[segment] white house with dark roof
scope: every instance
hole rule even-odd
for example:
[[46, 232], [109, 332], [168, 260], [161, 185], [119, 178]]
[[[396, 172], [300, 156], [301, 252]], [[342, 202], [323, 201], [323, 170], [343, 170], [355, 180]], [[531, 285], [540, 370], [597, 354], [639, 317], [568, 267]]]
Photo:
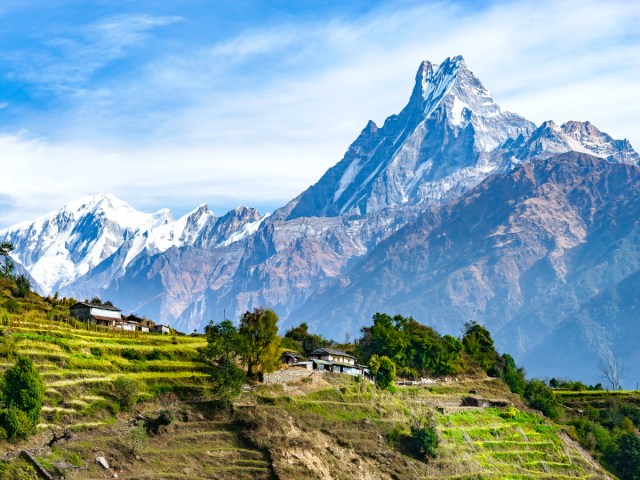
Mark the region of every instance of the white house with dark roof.
[[78, 302], [70, 308], [70, 315], [80, 320], [90, 324], [110, 327], [114, 327], [121, 322], [122, 316], [120, 309], [110, 305], [106, 305], [83, 302]]
[[309, 359], [313, 362], [313, 370], [328, 371], [353, 375], [355, 376], [364, 374], [363, 373], [362, 369], [355, 365], [355, 357], [345, 352], [336, 349], [320, 347], [308, 354]]

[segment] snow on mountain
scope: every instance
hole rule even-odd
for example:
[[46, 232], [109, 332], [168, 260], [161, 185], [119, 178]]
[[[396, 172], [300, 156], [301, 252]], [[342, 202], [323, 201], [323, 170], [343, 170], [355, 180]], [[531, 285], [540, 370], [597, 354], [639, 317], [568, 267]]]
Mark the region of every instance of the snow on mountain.
[[144, 252], [150, 255], [160, 253], [165, 251], [172, 247], [179, 247], [193, 243], [203, 229], [216, 222], [216, 216], [209, 210], [207, 205], [204, 204], [175, 221], [144, 230], [129, 241], [130, 244], [126, 255], [121, 265], [121, 269], [125, 269], [130, 262]]
[[462, 57], [447, 58], [440, 66], [427, 61], [420, 65], [409, 102], [401, 112], [386, 119], [382, 128], [370, 121], [339, 163], [328, 171], [318, 182], [275, 215], [290, 219], [310, 216], [363, 215], [388, 208], [426, 203], [458, 195], [504, 165], [505, 160], [498, 149], [508, 140], [515, 141], [518, 137], [527, 138], [536, 129], [534, 124], [517, 115], [502, 111], [492, 98], [490, 93], [466, 66]]
[[617, 141], [607, 134], [602, 132], [589, 122], [570, 121], [560, 126], [551, 121], [545, 121], [527, 140], [521, 139], [523, 144], [516, 154], [518, 158], [534, 157], [539, 158], [547, 158], [555, 154], [571, 151], [590, 154], [600, 158], [604, 158], [613, 163], [621, 163], [636, 165], [640, 162], [640, 157], [633, 149], [627, 139]]
[[151, 214], [141, 213], [111, 194], [99, 193], [69, 203], [61, 209], [41, 217], [32, 222], [25, 222], [0, 231], [0, 238], [13, 243], [15, 247], [14, 253], [16, 260], [22, 264], [45, 291], [50, 292], [70, 283], [93, 268], [116, 251], [122, 243], [139, 232], [158, 226], [173, 222], [170, 210], [163, 209]]
[[139, 212], [112, 194], [99, 193], [69, 203], [61, 209], [41, 217], [32, 222], [24, 222], [0, 231], [0, 238], [15, 244], [13, 255], [17, 263], [28, 272], [45, 294], [74, 284], [81, 277], [86, 277], [107, 259], [118, 253], [117, 260], [110, 271], [124, 273], [131, 262], [143, 255], [150, 256], [165, 252], [173, 247], [181, 247], [198, 243], [202, 246], [219, 243], [225, 245], [242, 239], [256, 230], [260, 224], [260, 217], [257, 211], [241, 206], [218, 219], [204, 204], [175, 221], [169, 209], [162, 209], [154, 213]]

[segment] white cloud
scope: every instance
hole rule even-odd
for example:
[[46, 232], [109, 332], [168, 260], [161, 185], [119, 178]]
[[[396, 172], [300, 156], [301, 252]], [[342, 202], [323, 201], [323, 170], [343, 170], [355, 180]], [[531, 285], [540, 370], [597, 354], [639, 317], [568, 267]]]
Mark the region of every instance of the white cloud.
[[[418, 63], [425, 58], [438, 62], [450, 55], [463, 54], [467, 63], [503, 107], [539, 123], [545, 120], [589, 120], [615, 138], [628, 137], [636, 148], [640, 148], [640, 62], [640, 40], [636, 32], [640, 19], [640, 7], [632, 2], [559, 2], [545, 0], [498, 3], [479, 11], [465, 11], [460, 5], [392, 3], [356, 20], [334, 19], [298, 24], [290, 23], [245, 31], [219, 43], [174, 50], [148, 63], [141, 75], [122, 82], [77, 91], [75, 107], [58, 122], [68, 134], [56, 131], [57, 138], [35, 140], [28, 137], [6, 136], [0, 139], [0, 156], [19, 160], [8, 173], [12, 185], [0, 187], [0, 193], [14, 197], [19, 205], [0, 219], [2, 225], [14, 218], [59, 207], [66, 200], [97, 191], [111, 191], [139, 208], [154, 209], [160, 207], [218, 201], [224, 203], [285, 202], [316, 181], [325, 170], [338, 161], [369, 118], [380, 124], [387, 116], [398, 112], [408, 100]], [[106, 22], [77, 54], [75, 66], [87, 58], [87, 69], [64, 71], [68, 66], [51, 63], [50, 70], [61, 69], [60, 75], [86, 77], [101, 64], [91, 62], [102, 51], [106, 59], [118, 57], [150, 27], [177, 20], [142, 16]]]

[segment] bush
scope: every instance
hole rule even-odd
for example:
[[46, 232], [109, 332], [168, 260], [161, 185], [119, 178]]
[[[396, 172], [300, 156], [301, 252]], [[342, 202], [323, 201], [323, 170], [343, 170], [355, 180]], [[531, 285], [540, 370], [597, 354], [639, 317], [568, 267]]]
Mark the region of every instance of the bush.
[[411, 426], [411, 434], [416, 452], [428, 459], [429, 458], [436, 458], [439, 441], [433, 420], [428, 418], [423, 418], [414, 422]]
[[14, 299], [9, 298], [4, 302], [3, 306], [9, 313], [16, 314], [20, 312], [20, 304]]
[[634, 433], [626, 433], [621, 437], [619, 445], [618, 462], [618, 470], [622, 480], [640, 480], [640, 438]]
[[30, 359], [26, 357], [18, 357], [16, 364], [5, 372], [2, 388], [2, 399], [5, 406], [0, 423], [5, 430], [8, 438], [27, 438], [34, 430], [39, 421], [44, 395], [44, 385], [40, 376]]
[[370, 360], [369, 364], [371, 371], [375, 378], [376, 384], [379, 388], [392, 390], [394, 381], [396, 376], [396, 365], [391, 359], [385, 356], [378, 357], [377, 355], [373, 355]]
[[528, 382], [524, 392], [524, 396], [530, 407], [540, 411], [546, 416], [550, 418], [557, 418], [558, 413], [557, 408], [557, 401], [555, 395], [551, 389], [541, 380], [533, 379]]
[[137, 400], [140, 389], [139, 383], [134, 379], [122, 376], [120, 376], [113, 382], [113, 392], [120, 404], [125, 409], [129, 409]]
[[25, 412], [14, 407], [10, 407], [3, 410], [0, 415], [0, 421], [8, 439], [26, 439], [35, 429], [35, 425], [31, 421]]
[[139, 361], [146, 360], [146, 356], [137, 350], [136, 350], [132, 348], [127, 348], [123, 350], [122, 349], [121, 355], [122, 357], [131, 361]]
[[236, 397], [240, 394], [245, 377], [243, 370], [235, 365], [230, 363], [223, 362], [213, 369], [211, 376], [212, 390], [217, 402], [221, 407], [228, 406], [232, 401]]

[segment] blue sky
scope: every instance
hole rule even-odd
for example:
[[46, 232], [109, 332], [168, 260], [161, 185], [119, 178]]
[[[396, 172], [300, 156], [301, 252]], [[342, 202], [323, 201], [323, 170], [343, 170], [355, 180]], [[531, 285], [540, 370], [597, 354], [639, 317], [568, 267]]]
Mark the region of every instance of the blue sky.
[[337, 162], [370, 118], [379, 123], [403, 107], [410, 93], [415, 71], [423, 58], [439, 62], [447, 56], [461, 54], [501, 106], [535, 121], [589, 120], [616, 138], [629, 138], [637, 150], [640, 146], [640, 10], [636, 2], [561, 2], [548, 0], [511, 2], [309, 1], [124, 1], [4, 0], [0, 8], [0, 145], [4, 181], [0, 185], [0, 228], [48, 212], [79, 196], [104, 191], [113, 193], [140, 210], [150, 211], [169, 206], [177, 216], [205, 202], [219, 215], [240, 203], [267, 211], [281, 205], [315, 182], [326, 169]]

